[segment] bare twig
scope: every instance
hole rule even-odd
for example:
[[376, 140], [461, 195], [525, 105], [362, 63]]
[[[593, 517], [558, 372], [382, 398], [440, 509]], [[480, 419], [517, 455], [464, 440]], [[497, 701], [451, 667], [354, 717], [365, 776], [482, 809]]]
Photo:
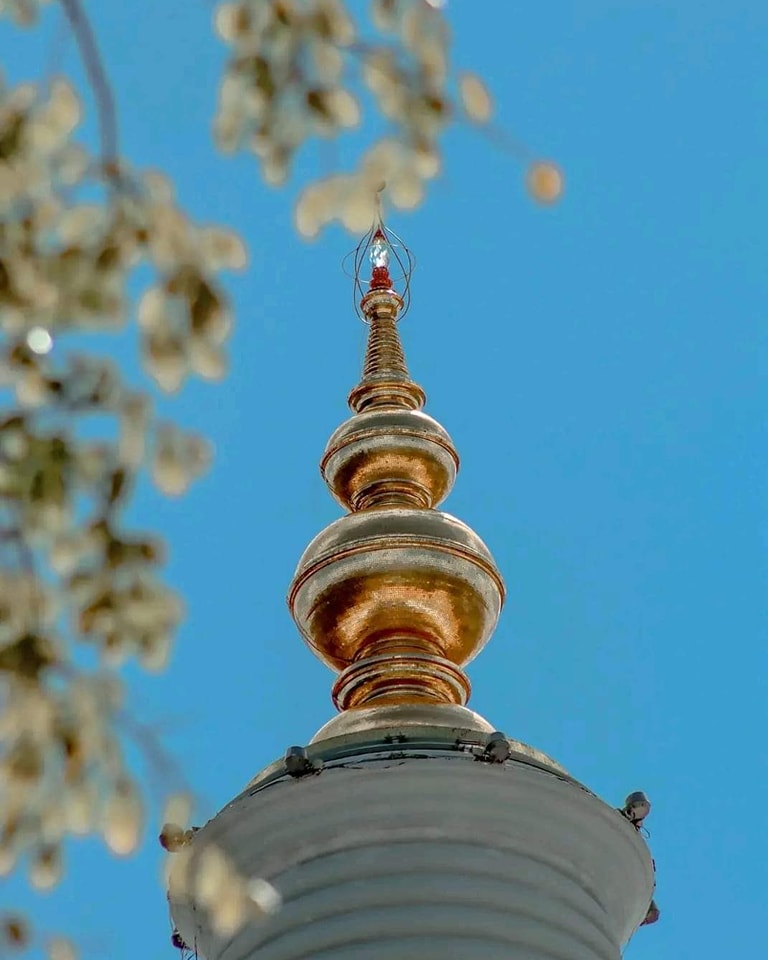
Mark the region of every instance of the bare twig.
[[526, 144], [513, 136], [505, 129], [492, 123], [487, 122], [482, 124], [472, 123], [473, 129], [485, 137], [491, 144], [512, 155], [520, 162], [528, 163], [535, 159], [535, 154]]
[[114, 96], [91, 24], [81, 0], [60, 0], [78, 47], [86, 74], [93, 94], [97, 109], [103, 171], [113, 181], [118, 175], [118, 145], [117, 114]]
[[124, 710], [120, 710], [115, 717], [118, 727], [138, 746], [146, 761], [149, 784], [159, 797], [168, 792], [183, 792], [199, 804], [203, 801], [190, 786], [180, 766], [166, 749], [158, 737], [155, 726], [142, 722]]
[[69, 42], [73, 35], [68, 20], [62, 9], [62, 15], [57, 21], [51, 44], [43, 80], [41, 82], [45, 91], [50, 91], [51, 79], [63, 71], [63, 64]]

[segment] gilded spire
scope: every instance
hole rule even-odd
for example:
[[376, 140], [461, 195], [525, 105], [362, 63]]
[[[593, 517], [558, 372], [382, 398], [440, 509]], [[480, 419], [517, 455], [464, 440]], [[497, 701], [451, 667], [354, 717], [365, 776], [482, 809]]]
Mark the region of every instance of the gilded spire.
[[412, 381], [409, 375], [398, 331], [398, 317], [403, 305], [402, 299], [394, 289], [389, 272], [389, 244], [380, 225], [372, 236], [370, 257], [372, 268], [369, 292], [362, 299], [360, 306], [369, 328], [369, 333], [361, 381], [349, 394], [349, 405], [354, 412], [360, 413], [369, 408], [387, 406], [419, 411], [424, 405], [426, 398], [423, 389]]
[[471, 687], [462, 667], [488, 642], [505, 596], [503, 582], [490, 554], [480, 538], [462, 522], [436, 509], [454, 485], [459, 459], [449, 435], [439, 423], [422, 411], [426, 394], [410, 377], [397, 326], [404, 306], [390, 275], [391, 240], [385, 228], [378, 223], [365, 240], [373, 269], [359, 307], [370, 331], [361, 379], [348, 396], [353, 415], [332, 434], [321, 462], [321, 472], [332, 493], [349, 514], [329, 526], [312, 541], [300, 561], [288, 595], [290, 610], [307, 643], [327, 665], [340, 672], [332, 693], [338, 709], [407, 703], [465, 704]]

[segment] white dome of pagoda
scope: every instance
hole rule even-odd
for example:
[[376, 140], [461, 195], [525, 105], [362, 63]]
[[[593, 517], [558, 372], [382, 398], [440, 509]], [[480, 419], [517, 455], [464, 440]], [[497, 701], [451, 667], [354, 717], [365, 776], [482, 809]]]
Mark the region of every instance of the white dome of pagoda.
[[[451, 707], [422, 708], [414, 723], [410, 707], [390, 707], [386, 725], [318, 741], [307, 748], [306, 771], [290, 774], [284, 761], [271, 765], [195, 836], [190, 854], [170, 880], [171, 911], [182, 940], [207, 960], [407, 960], [613, 960], [646, 915], [654, 887], [653, 865], [644, 841], [622, 813], [601, 801], [539, 752], [478, 729], [457, 729]], [[280, 910], [245, 923], [234, 935], [217, 933], [216, 918], [193, 895], [209, 844], [224, 853], [240, 876], [267, 881], [283, 901]]]

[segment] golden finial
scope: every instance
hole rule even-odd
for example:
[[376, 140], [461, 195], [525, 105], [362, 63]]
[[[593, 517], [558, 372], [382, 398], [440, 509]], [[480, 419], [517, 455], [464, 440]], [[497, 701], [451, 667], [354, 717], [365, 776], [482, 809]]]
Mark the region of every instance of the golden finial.
[[349, 395], [349, 404], [353, 411], [361, 412], [370, 407], [394, 406], [420, 411], [426, 399], [423, 389], [412, 381], [409, 375], [398, 331], [398, 321], [404, 302], [394, 289], [389, 271], [390, 243], [380, 223], [371, 235], [369, 243], [372, 272], [368, 291], [362, 298], [360, 306], [363, 316], [370, 328], [361, 382]]
[[[304, 637], [321, 660], [340, 673], [332, 692], [338, 709], [409, 703], [465, 704], [470, 684], [462, 668], [486, 643], [496, 623], [504, 597], [503, 581], [486, 546], [463, 522], [435, 509], [453, 487], [459, 460], [449, 435], [437, 421], [423, 412], [425, 392], [410, 378], [397, 326], [408, 305], [411, 258], [405, 250], [405, 262], [394, 247], [401, 242], [378, 220], [355, 251], [356, 287], [362, 295], [358, 309], [370, 329], [361, 379], [348, 396], [353, 415], [332, 434], [321, 462], [321, 472], [335, 498], [351, 513], [330, 525], [312, 541], [300, 561], [287, 598], [291, 612]], [[398, 293], [389, 271], [393, 257], [403, 270], [404, 292]], [[361, 268], [366, 255], [371, 264], [370, 278], [362, 285]]]
[[[329, 441], [321, 463], [322, 474], [335, 498], [347, 509], [354, 511], [377, 505], [436, 507], [451, 490], [459, 464], [458, 456], [448, 434], [437, 421], [421, 412], [426, 399], [424, 391], [409, 375], [398, 327], [407, 300], [395, 291], [389, 269], [393, 244], [380, 221], [362, 241], [356, 253], [356, 286], [362, 295], [359, 305], [361, 318], [368, 324], [369, 331], [361, 380], [350, 392], [347, 402], [355, 415], [335, 431]], [[410, 285], [410, 255], [403, 246], [405, 259], [399, 258], [407, 298]], [[370, 259], [372, 270], [366, 291], [359, 278], [364, 259]]]

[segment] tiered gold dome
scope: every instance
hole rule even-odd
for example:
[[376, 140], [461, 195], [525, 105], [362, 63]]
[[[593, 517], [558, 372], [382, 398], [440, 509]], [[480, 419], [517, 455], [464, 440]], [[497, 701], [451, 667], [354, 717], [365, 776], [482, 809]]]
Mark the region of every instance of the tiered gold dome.
[[353, 415], [332, 434], [321, 462], [321, 472], [334, 497], [349, 513], [326, 528], [310, 543], [300, 560], [288, 594], [289, 608], [304, 638], [323, 663], [340, 672], [332, 692], [338, 709], [424, 703], [465, 704], [471, 688], [462, 668], [482, 649], [495, 627], [504, 599], [504, 582], [483, 540], [461, 521], [436, 509], [452, 488], [460, 462], [448, 432], [422, 410], [426, 394], [409, 376], [398, 332], [398, 316], [404, 303], [393, 287], [388, 268], [388, 240], [380, 227], [372, 236], [373, 274], [360, 306], [370, 329], [361, 381], [348, 396]]

